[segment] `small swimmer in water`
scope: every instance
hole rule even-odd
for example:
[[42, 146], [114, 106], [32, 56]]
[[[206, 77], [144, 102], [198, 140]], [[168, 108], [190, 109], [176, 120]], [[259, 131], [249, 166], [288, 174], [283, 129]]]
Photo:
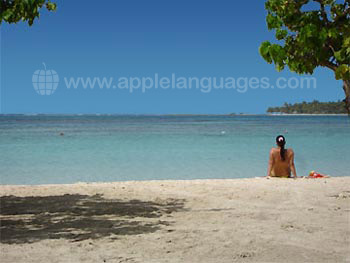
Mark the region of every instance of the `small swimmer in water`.
[[59, 136], [60, 134], [60, 136], [64, 136], [64, 132], [60, 132]]

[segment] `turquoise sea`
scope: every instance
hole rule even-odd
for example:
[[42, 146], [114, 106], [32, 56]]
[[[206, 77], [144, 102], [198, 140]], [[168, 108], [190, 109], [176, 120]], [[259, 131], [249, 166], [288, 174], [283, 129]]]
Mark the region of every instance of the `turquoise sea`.
[[275, 137], [279, 134], [284, 134], [287, 141], [287, 147], [292, 147], [295, 152], [295, 160], [298, 176], [307, 175], [310, 169], [334, 176], [350, 176], [350, 119], [346, 116], [165, 116], [146, 116], [84, 115], [78, 116], [54, 115], [18, 116], [0, 115], [0, 184], [33, 184], [122, 181], [129, 180], [178, 179], [226, 178], [242, 178], [264, 176], [266, 173], [269, 149], [275, 145]]

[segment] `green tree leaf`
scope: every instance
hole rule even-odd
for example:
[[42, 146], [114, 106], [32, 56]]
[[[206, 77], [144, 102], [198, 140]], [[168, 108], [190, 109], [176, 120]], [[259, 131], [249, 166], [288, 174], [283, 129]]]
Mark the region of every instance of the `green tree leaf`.
[[271, 43], [267, 41], [266, 41], [262, 43], [259, 49], [259, 52], [262, 57], [269, 63], [271, 64], [272, 63], [272, 59], [269, 52], [269, 49], [271, 45]]

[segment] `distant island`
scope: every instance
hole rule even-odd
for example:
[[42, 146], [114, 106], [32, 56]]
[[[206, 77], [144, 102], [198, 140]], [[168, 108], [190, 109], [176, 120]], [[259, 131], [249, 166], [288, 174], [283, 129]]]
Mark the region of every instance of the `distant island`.
[[294, 104], [284, 103], [284, 105], [280, 107], [270, 107], [267, 109], [267, 113], [293, 114], [347, 114], [344, 101], [330, 102], [320, 102], [316, 100], [315, 100], [311, 102], [294, 103], [296, 104]]

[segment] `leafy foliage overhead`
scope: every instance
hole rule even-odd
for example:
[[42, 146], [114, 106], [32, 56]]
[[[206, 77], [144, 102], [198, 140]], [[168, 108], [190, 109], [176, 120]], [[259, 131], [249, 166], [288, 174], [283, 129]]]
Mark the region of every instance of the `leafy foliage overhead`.
[[[317, 66], [322, 66], [330, 68], [336, 71], [336, 79], [350, 79], [350, 0], [346, 0], [341, 3], [337, 3], [341, 1], [329, 0], [268, 0], [265, 5], [268, 12], [266, 20], [267, 24], [269, 30], [275, 30], [276, 39], [284, 42], [284, 46], [277, 44], [272, 44], [267, 41], [262, 43], [260, 47], [260, 53], [265, 60], [270, 63], [274, 62], [278, 71], [282, 70], [287, 65], [291, 71], [301, 74], [305, 73], [312, 74], [314, 70]], [[318, 10], [302, 11], [303, 7], [308, 4], [312, 4], [312, 2], [318, 3]]]
[[42, 7], [45, 6], [47, 10], [52, 11], [56, 11], [56, 3], [51, 2], [48, 0], [0, 0], [0, 24], [4, 21], [8, 23], [16, 23], [20, 21], [27, 21], [29, 25], [32, 25], [35, 19], [40, 17], [40, 13], [39, 12]]
[[275, 37], [282, 44], [271, 43], [267, 40], [261, 44], [259, 51], [262, 57], [269, 63], [274, 63], [278, 71], [283, 70], [287, 65], [291, 71], [301, 74], [312, 74], [315, 68], [319, 66], [328, 68], [334, 71], [336, 79], [343, 80], [344, 84], [343, 88], [346, 96], [345, 102], [350, 115], [350, 0], [266, 0], [265, 7], [268, 12], [266, 19], [268, 30], [275, 30]]

